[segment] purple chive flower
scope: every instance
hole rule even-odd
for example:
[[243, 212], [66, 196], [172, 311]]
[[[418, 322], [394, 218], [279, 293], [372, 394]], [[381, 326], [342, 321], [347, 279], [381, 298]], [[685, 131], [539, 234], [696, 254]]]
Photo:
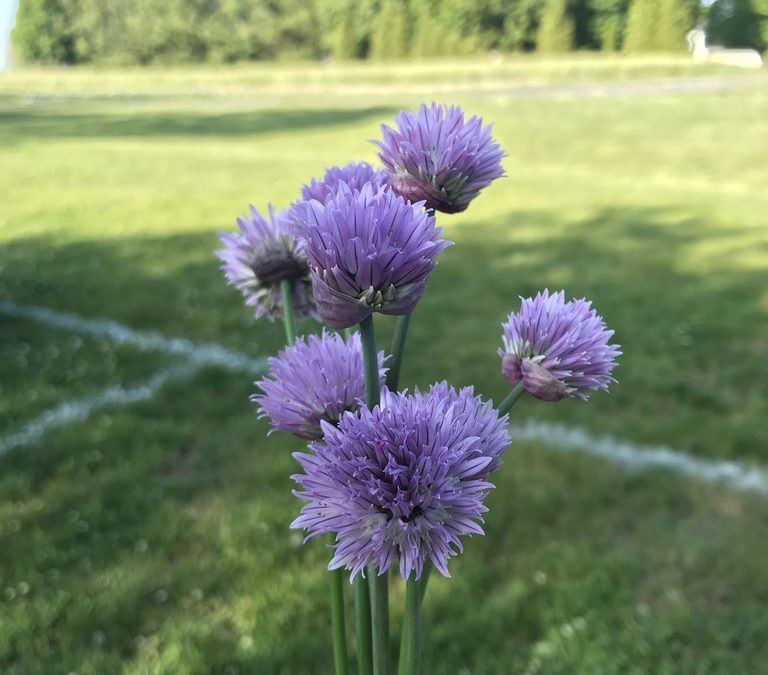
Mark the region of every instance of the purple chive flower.
[[371, 183], [374, 189], [389, 185], [389, 177], [386, 171], [376, 170], [366, 162], [357, 163], [350, 163], [342, 167], [333, 167], [327, 170], [320, 181], [313, 179], [310, 183], [303, 186], [301, 191], [303, 199], [308, 201], [314, 199], [324, 203], [329, 194], [334, 194], [338, 191], [340, 183], [344, 183], [353, 190], [359, 190], [367, 183]]
[[250, 206], [250, 216], [246, 215], [236, 219], [240, 230], [234, 233], [219, 233], [219, 237], [225, 247], [215, 253], [223, 261], [222, 268], [229, 283], [240, 291], [246, 299], [246, 305], [254, 307], [256, 319], [263, 317], [273, 320], [282, 317], [282, 304], [280, 282], [287, 279], [292, 282], [293, 292], [292, 296], [296, 317], [302, 319], [316, 315], [311, 289], [310, 274], [302, 243], [293, 232], [287, 210], [275, 212], [270, 204], [268, 219], [263, 218], [254, 207]]
[[312, 275], [312, 288], [319, 313], [323, 321], [334, 328], [346, 328], [358, 323], [375, 311], [393, 315], [407, 314], [414, 308], [423, 293], [430, 272], [434, 269], [436, 256], [452, 243], [439, 238], [443, 229], [435, 227], [435, 219], [423, 209], [423, 203], [410, 204], [386, 187], [377, 190], [369, 183], [356, 191], [341, 182], [338, 192], [329, 196], [324, 203], [314, 200], [296, 203], [291, 213], [306, 240], [306, 250]]
[[425, 562], [431, 561], [442, 574], [448, 577], [447, 561], [463, 549], [460, 537], [483, 533], [484, 498], [493, 485], [487, 481], [488, 474], [509, 443], [506, 415], [500, 419], [497, 412], [467, 389], [457, 392], [444, 383], [433, 386], [427, 394], [406, 395], [382, 390], [382, 405], [345, 414], [337, 427], [324, 423], [324, 440], [310, 444], [311, 453], [294, 454], [305, 473], [292, 476], [300, 488], [295, 494], [306, 503], [292, 527], [306, 529], [311, 537], [332, 531], [336, 536], [335, 554], [328, 568], [347, 568], [353, 577], [369, 565], [381, 575], [394, 563], [405, 580], [413, 573], [420, 578]]
[[416, 390], [414, 397], [423, 399], [429, 404], [442, 401], [449, 405], [453, 416], [460, 420], [463, 428], [463, 434], [468, 437], [474, 437], [478, 440], [474, 451], [480, 456], [490, 457], [491, 461], [484, 471], [486, 475], [493, 473], [501, 464], [501, 456], [509, 444], [507, 416], [500, 417], [490, 401], [483, 402], [480, 396], [476, 395], [472, 386], [457, 390], [444, 381], [432, 385], [426, 395]]
[[[356, 411], [364, 401], [365, 393], [362, 348], [359, 334], [355, 333], [346, 339], [339, 335], [323, 331], [322, 335], [299, 338], [293, 345], [282, 350], [277, 356], [269, 359], [269, 375], [255, 384], [264, 392], [253, 396], [251, 400], [259, 406], [260, 416], [270, 418], [273, 431], [287, 431], [305, 440], [314, 440], [323, 438], [321, 421], [335, 426], [345, 411]], [[380, 384], [384, 383], [385, 372], [383, 352], [378, 352]]]
[[429, 108], [423, 103], [417, 113], [401, 112], [395, 119], [397, 130], [382, 124], [383, 141], [373, 141], [380, 148], [379, 157], [389, 174], [394, 191], [411, 201], [424, 200], [428, 208], [448, 213], [462, 212], [482, 189], [504, 174], [500, 163], [505, 154], [491, 136], [491, 125], [482, 126], [482, 119], [475, 116], [466, 121], [462, 109], [454, 106], [449, 107], [433, 104]]
[[586, 400], [591, 390], [608, 390], [609, 383], [617, 381], [610, 375], [616, 365], [615, 358], [620, 355], [619, 346], [607, 343], [615, 332], [607, 329], [603, 320], [585, 299], [564, 302], [564, 291], [551, 294], [546, 290], [533, 298], [522, 299], [520, 312], [511, 314], [503, 325], [503, 349], [498, 350], [502, 360], [502, 374], [513, 386], [522, 380], [526, 391], [536, 397], [548, 401], [556, 401], [568, 396]]

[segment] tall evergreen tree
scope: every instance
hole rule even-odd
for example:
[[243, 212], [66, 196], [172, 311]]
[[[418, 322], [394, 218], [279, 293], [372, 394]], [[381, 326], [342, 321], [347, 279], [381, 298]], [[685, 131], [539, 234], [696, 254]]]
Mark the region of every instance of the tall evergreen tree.
[[768, 0], [753, 0], [752, 5], [758, 18], [758, 39], [754, 47], [760, 51], [764, 51], [768, 49]]
[[628, 12], [627, 24], [624, 37], [623, 49], [627, 52], [644, 52], [651, 51], [655, 48], [658, 17], [658, 0], [632, 0]]
[[621, 19], [619, 14], [614, 14], [603, 17], [599, 30], [599, 38], [601, 50], [609, 52], [618, 50], [620, 42], [620, 25]]
[[617, 51], [620, 47], [625, 23], [628, 4], [627, 0], [589, 0], [593, 10], [593, 19], [592, 28], [596, 44], [602, 51]]
[[545, 0], [515, 0], [510, 6], [504, 22], [504, 37], [503, 46], [513, 51], [532, 51], [536, 46], [536, 35], [545, 2]]
[[[429, 58], [439, 56], [454, 56], [478, 52], [482, 47], [477, 40], [477, 30], [468, 19], [467, 12], [453, 12], [461, 0], [434, 2], [430, 0], [412, 0], [409, 4], [413, 29], [410, 41], [411, 48], [409, 53], [416, 58]], [[469, 11], [479, 11], [480, 7], [476, 5], [468, 5]]]
[[434, 9], [430, 0], [417, 0], [411, 3], [411, 8], [414, 12], [410, 54], [417, 58], [430, 58], [441, 54], [441, 33], [434, 15]]
[[370, 47], [370, 57], [377, 60], [387, 60], [401, 58], [407, 54], [407, 23], [406, 8], [402, 0], [383, 0], [375, 19], [372, 27]]
[[[624, 49], [631, 52], [685, 49], [685, 34], [702, 11], [699, 0], [21, 0], [12, 40], [20, 57], [29, 61], [69, 63], [135, 63], [260, 60], [279, 58], [319, 58], [329, 53], [338, 59], [456, 56], [492, 50], [527, 51], [537, 48], [545, 52], [562, 52], [572, 48]], [[749, 46], [762, 51], [768, 44], [768, 0], [716, 0], [709, 11], [711, 42], [731, 46]]]
[[73, 63], [77, 61], [76, 36], [72, 29], [73, 9], [67, 0], [21, 0], [17, 11], [16, 24], [12, 34], [13, 43], [23, 59], [31, 61], [65, 63]]
[[354, 0], [350, 0], [342, 9], [340, 19], [336, 28], [333, 32], [330, 40], [331, 52], [334, 58], [341, 60], [347, 60], [359, 57], [359, 43], [357, 37], [357, 29], [355, 13], [355, 4]]
[[715, 0], [710, 9], [708, 19], [708, 38], [714, 44], [735, 48], [751, 47], [760, 51], [768, 47], [768, 1], [765, 1], [765, 15], [761, 17], [761, 13], [754, 7], [757, 3], [753, 0]]
[[547, 0], [537, 35], [537, 51], [545, 53], [560, 53], [569, 51], [573, 47], [574, 29], [574, 22], [568, 13], [567, 0]]
[[691, 15], [687, 0], [658, 0], [658, 15], [657, 26], [653, 46], [657, 51], [676, 52], [687, 50], [686, 36], [691, 27]]

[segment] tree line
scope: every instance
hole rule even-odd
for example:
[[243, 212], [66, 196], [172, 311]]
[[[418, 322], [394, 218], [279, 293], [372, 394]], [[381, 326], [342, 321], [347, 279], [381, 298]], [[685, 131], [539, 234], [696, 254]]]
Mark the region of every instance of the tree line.
[[368, 59], [381, 60], [462, 55], [492, 51], [538, 51], [552, 54], [576, 49], [637, 52], [686, 50], [685, 34], [693, 27], [707, 25], [710, 41], [733, 47], [750, 47], [763, 51], [768, 45], [768, 0], [717, 0], [706, 9], [696, 0], [117, 0], [21, 0], [12, 42], [22, 58], [33, 62], [134, 64], [282, 59]]

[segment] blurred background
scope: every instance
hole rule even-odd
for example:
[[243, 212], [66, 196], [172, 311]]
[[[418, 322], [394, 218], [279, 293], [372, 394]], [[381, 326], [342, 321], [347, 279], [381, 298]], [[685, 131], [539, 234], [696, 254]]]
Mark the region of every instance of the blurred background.
[[[408, 387], [446, 379], [499, 401], [508, 391], [499, 370], [500, 323], [524, 296], [545, 287], [591, 298], [624, 349], [611, 394], [553, 405], [524, 400], [514, 408], [513, 442], [490, 499], [485, 533], [451, 564], [452, 580], [432, 579], [426, 601], [426, 674], [768, 674], [768, 390], [768, 85], [760, 57], [768, 42], [766, 0], [719, 0], [706, 6], [687, 0], [270, 0], [0, 0], [0, 318], [0, 672], [9, 674], [330, 674], [324, 549], [288, 529], [300, 506], [291, 493], [296, 440], [267, 432], [248, 400], [265, 357], [281, 348], [282, 326], [254, 321], [218, 269], [216, 231], [232, 229], [249, 204], [287, 206], [303, 184], [335, 164], [376, 159], [370, 140], [401, 109], [432, 101], [455, 103], [493, 123], [507, 172], [463, 213], [438, 219], [456, 246], [446, 251], [414, 316], [402, 377]], [[393, 628], [399, 625], [403, 586], [393, 582]], [[376, 327], [384, 346], [393, 322], [383, 316]]]
[[[132, 64], [201, 62], [224, 63], [248, 60], [281, 59], [385, 60], [480, 54], [490, 51], [555, 53], [579, 50], [642, 52], [680, 52], [686, 49], [685, 35], [691, 28], [705, 28], [713, 44], [762, 50], [768, 46], [768, 0], [601, 0], [281, 0], [38, 0], [22, 0], [19, 11], [13, 53], [23, 60], [71, 64], [93, 63]], [[14, 12], [19, 0], [2, 0], [7, 16]]]

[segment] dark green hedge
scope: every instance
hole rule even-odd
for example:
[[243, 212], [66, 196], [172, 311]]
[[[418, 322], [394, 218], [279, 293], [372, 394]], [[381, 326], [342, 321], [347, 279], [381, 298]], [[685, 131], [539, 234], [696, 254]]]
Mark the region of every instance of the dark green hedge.
[[[693, 25], [697, 4], [691, 0], [21, 0], [13, 39], [21, 57], [29, 61], [67, 63], [219, 62], [284, 58], [373, 58], [377, 59], [455, 55], [493, 50], [524, 51], [536, 49], [537, 36], [542, 37], [542, 47], [555, 51], [567, 49], [621, 49], [631, 5], [643, 5], [634, 13], [666, 24], [630, 28], [630, 47], [644, 50], [685, 48], [684, 32]], [[717, 0], [715, 7], [720, 29], [730, 42], [760, 46], [761, 27], [743, 18], [755, 15], [750, 3], [768, 0]], [[670, 36], [659, 42], [642, 37], [648, 32]]]

